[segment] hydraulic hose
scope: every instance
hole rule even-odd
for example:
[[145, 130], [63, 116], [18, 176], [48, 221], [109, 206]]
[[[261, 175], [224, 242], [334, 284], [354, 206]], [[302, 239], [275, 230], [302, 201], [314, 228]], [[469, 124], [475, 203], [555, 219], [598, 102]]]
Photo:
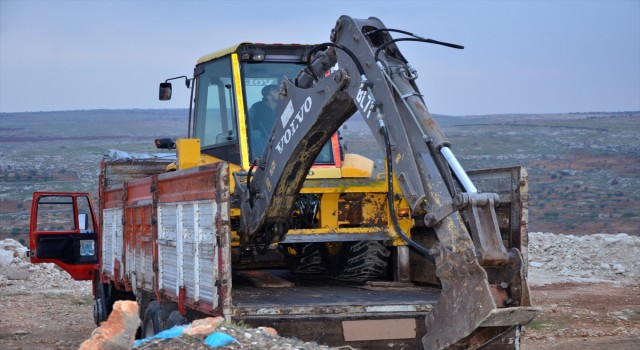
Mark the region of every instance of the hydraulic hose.
[[315, 73], [311, 68], [311, 56], [315, 53], [319, 51], [328, 47], [334, 47], [340, 49], [349, 55], [353, 61], [357, 68], [360, 75], [364, 75], [364, 70], [362, 65], [359, 61], [356, 55], [349, 49], [341, 45], [330, 42], [325, 42], [327, 43], [318, 44], [308, 52], [307, 57], [307, 66], [314, 75]]
[[257, 164], [257, 158], [249, 167], [249, 169], [247, 175], [247, 181], [246, 179], [247, 188], [249, 195], [249, 199], [250, 207], [253, 208], [254, 204], [252, 187], [251, 186], [251, 179], [253, 171], [253, 167], [258, 165]]
[[393, 187], [393, 181], [392, 156], [390, 140], [387, 129], [381, 118], [380, 121], [380, 131], [384, 137], [386, 152], [386, 163], [387, 173], [386, 175], [388, 188], [387, 195], [388, 205], [391, 218], [396, 231], [409, 245], [412, 248], [433, 263], [435, 263], [435, 257], [429, 250], [411, 239], [402, 231], [398, 222], [395, 211]]
[[363, 80], [365, 80], [364, 75], [364, 69], [357, 57], [351, 50], [341, 45], [329, 42], [314, 46], [307, 54], [306, 68], [301, 71], [296, 78], [295, 85], [302, 88], [308, 88], [315, 82], [320, 80], [318, 74], [322, 74], [331, 68], [336, 62], [334, 61], [335, 55], [327, 54], [320, 57], [316, 56], [312, 62], [312, 56], [325, 48], [327, 53], [329, 47], [340, 49], [351, 58]]
[[397, 42], [406, 41], [412, 41], [428, 43], [435, 44], [457, 49], [464, 49], [464, 46], [439, 41], [431, 39], [425, 38], [427, 39], [421, 38], [401, 38], [397, 39], [393, 39], [379, 46], [375, 53], [374, 57], [376, 62], [378, 61], [378, 57], [380, 52], [389, 45]]

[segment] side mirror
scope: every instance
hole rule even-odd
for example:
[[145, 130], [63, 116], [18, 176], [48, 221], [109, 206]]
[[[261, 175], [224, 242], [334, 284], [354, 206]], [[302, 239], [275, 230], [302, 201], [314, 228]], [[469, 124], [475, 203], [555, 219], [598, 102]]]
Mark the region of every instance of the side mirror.
[[166, 83], [160, 83], [159, 90], [159, 100], [164, 101], [170, 100], [171, 99], [172, 91], [172, 87], [171, 83], [164, 82]]
[[156, 148], [161, 149], [167, 149], [172, 150], [170, 149], [175, 149], [175, 140], [170, 138], [162, 138], [160, 139], [155, 139], [155, 142]]

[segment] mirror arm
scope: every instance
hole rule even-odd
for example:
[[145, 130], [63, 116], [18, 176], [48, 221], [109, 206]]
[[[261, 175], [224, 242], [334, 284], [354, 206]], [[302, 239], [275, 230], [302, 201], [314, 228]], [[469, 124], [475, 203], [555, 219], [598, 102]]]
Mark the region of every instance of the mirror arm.
[[186, 76], [182, 75], [184, 76], [180, 76], [166, 79], [165, 82], [166, 83], [167, 83], [171, 80], [175, 80], [177, 79], [184, 78], [185, 80], [185, 86], [188, 88], [192, 87], [191, 86], [191, 82], [193, 79], [192, 77], [191, 79]]

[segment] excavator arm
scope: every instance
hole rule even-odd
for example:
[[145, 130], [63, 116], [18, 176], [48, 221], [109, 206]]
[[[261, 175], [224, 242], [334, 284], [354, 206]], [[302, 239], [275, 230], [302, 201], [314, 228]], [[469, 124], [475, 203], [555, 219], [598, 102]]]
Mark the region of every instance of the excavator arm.
[[[438, 241], [433, 247], [422, 247], [413, 242], [396, 223], [394, 235], [399, 235], [411, 246], [436, 264], [436, 273], [442, 285], [441, 297], [427, 318], [427, 334], [423, 339], [424, 349], [476, 348], [515, 326], [528, 323], [536, 314], [536, 309], [531, 307], [521, 254], [517, 249], [507, 250], [502, 242], [495, 209], [499, 199], [496, 193], [479, 193], [452, 153], [449, 143], [428, 111], [415, 83], [417, 74], [402, 55], [395, 43], [402, 40], [425, 42], [459, 48], [463, 47], [414, 36], [410, 33], [386, 28], [377, 18], [359, 19], [341, 16], [332, 32], [330, 43], [320, 45], [309, 53], [308, 66], [294, 80], [284, 79], [280, 87], [280, 100], [276, 123], [263, 154], [248, 173], [236, 173], [236, 190], [241, 200], [241, 237], [247, 242], [266, 245], [284, 240], [290, 221], [292, 211], [308, 172], [322, 147], [346, 120], [359, 109], [381, 148], [387, 150], [387, 165], [389, 188], [389, 205], [393, 204], [393, 181], [397, 182], [414, 218], [420, 218], [435, 231]], [[392, 39], [391, 32], [406, 34], [408, 38]], [[332, 67], [338, 67], [330, 74], [324, 74]]]
[[236, 187], [240, 192], [242, 216], [242, 238], [266, 244], [282, 241], [287, 231], [292, 211], [308, 172], [322, 148], [329, 139], [348, 118], [355, 113], [356, 108], [352, 98], [347, 89], [351, 79], [345, 70], [320, 81], [311, 88], [305, 89], [297, 87], [289, 79], [284, 80], [280, 92], [281, 98], [275, 124], [262, 157], [257, 160], [255, 165], [247, 175], [246, 186], [241, 185]]

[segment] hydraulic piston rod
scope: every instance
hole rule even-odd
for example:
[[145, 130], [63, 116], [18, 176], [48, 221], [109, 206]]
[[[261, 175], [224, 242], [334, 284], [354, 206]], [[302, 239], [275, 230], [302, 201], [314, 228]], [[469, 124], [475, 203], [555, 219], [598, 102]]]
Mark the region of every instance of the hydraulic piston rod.
[[443, 146], [440, 150], [449, 164], [449, 165], [456, 176], [459, 180], [462, 186], [467, 193], [475, 193], [479, 192], [460, 164], [449, 147]]

